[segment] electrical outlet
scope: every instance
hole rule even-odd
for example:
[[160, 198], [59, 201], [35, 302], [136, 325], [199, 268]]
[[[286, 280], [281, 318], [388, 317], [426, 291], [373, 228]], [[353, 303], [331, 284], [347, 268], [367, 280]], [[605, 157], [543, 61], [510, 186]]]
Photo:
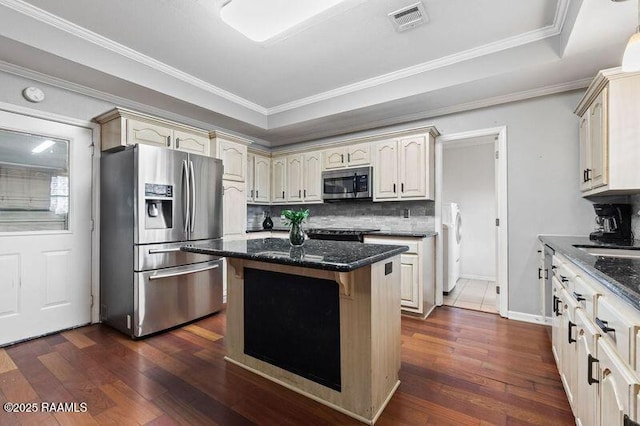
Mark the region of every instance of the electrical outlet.
[[405, 208], [403, 211], [403, 214], [404, 218], [409, 218], [410, 216], [410, 210], [409, 208]]

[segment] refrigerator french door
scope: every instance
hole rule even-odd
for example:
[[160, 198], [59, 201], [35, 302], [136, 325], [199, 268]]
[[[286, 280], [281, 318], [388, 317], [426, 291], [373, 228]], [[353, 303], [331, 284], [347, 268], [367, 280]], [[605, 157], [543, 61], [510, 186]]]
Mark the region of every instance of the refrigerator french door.
[[104, 153], [101, 159], [101, 318], [103, 322], [133, 337], [139, 337], [167, 329], [218, 311], [222, 306], [222, 266], [218, 257], [181, 252], [180, 247], [193, 240], [215, 243], [222, 237], [222, 165], [220, 160], [147, 145], [134, 145], [119, 151]]

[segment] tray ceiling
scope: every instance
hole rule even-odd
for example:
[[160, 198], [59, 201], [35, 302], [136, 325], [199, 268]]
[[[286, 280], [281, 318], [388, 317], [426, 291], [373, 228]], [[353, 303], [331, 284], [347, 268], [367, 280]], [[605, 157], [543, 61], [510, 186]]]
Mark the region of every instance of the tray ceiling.
[[558, 91], [584, 87], [598, 69], [618, 66], [627, 39], [636, 27], [634, 2], [559, 0], [529, 0], [514, 7], [512, 0], [423, 0], [429, 22], [407, 32], [397, 33], [386, 14], [414, 2], [401, 0], [348, 0], [342, 10], [285, 38], [265, 43], [254, 43], [224, 24], [219, 17], [220, 0], [69, 0], [0, 0], [0, 58], [8, 68], [18, 66], [127, 100], [153, 106], [168, 105], [167, 98], [178, 100], [168, 111], [261, 139], [262, 143], [274, 146], [339, 134], [381, 124], [372, 117], [381, 117], [390, 123], [444, 113], [508, 95], [553, 87]]

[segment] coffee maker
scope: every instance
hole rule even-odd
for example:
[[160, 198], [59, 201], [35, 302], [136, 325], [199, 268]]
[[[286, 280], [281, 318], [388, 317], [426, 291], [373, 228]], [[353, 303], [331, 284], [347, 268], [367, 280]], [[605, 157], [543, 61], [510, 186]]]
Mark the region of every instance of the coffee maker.
[[594, 204], [594, 208], [596, 215], [595, 219], [598, 227], [595, 231], [590, 234], [590, 240], [608, 243], [630, 243], [633, 239], [631, 229], [631, 204]]

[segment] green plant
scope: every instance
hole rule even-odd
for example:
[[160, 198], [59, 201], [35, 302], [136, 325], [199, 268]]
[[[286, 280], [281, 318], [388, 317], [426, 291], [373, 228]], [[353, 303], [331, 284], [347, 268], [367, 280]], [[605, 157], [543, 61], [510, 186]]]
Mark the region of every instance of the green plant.
[[300, 209], [299, 211], [290, 210], [282, 210], [281, 213], [285, 218], [285, 223], [284, 221], [285, 226], [300, 225], [310, 214], [308, 209], [304, 210]]

